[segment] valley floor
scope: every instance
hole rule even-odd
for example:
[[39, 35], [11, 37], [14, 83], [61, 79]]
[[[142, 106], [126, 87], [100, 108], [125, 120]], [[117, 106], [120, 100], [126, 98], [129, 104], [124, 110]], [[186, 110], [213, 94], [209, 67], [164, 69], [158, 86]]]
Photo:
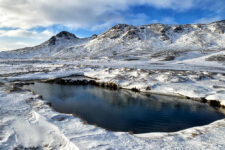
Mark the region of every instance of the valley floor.
[[192, 61], [179, 61], [167, 62], [139, 60], [110, 60], [102, 58], [98, 60], [85, 60], [53, 59], [26, 59], [16, 60], [14, 59], [0, 60], [0, 149], [24, 149], [28, 148], [33, 149], [221, 149], [225, 149], [225, 119], [217, 121], [205, 126], [192, 128], [173, 133], [151, 133], [134, 135], [127, 133], [110, 132], [95, 126], [85, 124], [78, 118], [71, 115], [61, 114], [56, 112], [40, 99], [41, 97], [30, 92], [21, 90], [13, 87], [12, 82], [29, 80], [44, 79], [52, 79], [62, 77], [67, 77], [73, 75], [83, 75], [87, 77], [93, 78], [98, 82], [104, 82], [117, 84], [120, 88], [133, 89], [145, 92], [166, 94], [182, 96], [202, 101], [206, 101], [210, 104], [221, 106], [219, 111], [224, 111], [225, 101], [225, 69], [222, 63], [214, 62], [206, 62], [192, 58]]

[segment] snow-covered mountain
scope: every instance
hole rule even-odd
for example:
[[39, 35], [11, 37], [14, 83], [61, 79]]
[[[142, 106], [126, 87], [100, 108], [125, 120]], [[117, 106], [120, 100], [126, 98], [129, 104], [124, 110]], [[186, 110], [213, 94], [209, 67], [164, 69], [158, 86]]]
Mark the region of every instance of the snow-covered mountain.
[[[45, 99], [37, 93], [21, 89], [22, 85], [42, 80], [59, 82], [66, 84], [88, 83], [93, 81], [104, 87], [117, 87], [137, 91], [132, 94], [130, 90], [117, 91], [120, 93], [124, 92], [128, 95], [133, 95], [133, 99], [138, 99], [147, 95], [153, 101], [164, 100], [176, 103], [176, 107], [182, 107], [173, 100], [179, 99], [168, 95], [172, 95], [186, 97], [183, 102], [190, 104], [190, 108], [185, 106], [185, 111], [194, 112], [204, 105], [197, 105], [190, 99], [206, 102], [211, 105], [217, 110], [224, 113], [225, 99], [225, 20], [208, 24], [180, 25], [172, 25], [154, 24], [139, 26], [135, 26], [120, 24], [115, 26], [104, 33], [86, 38], [79, 38], [73, 34], [64, 31], [52, 37], [47, 41], [37, 46], [10, 51], [0, 52], [0, 150], [19, 149], [73, 149], [175, 149], [224, 149], [225, 145], [224, 139], [225, 135], [225, 118], [204, 126], [199, 126], [176, 132], [133, 134], [122, 132], [115, 132], [106, 130], [94, 125], [90, 125], [86, 123], [76, 115], [59, 113], [50, 107]], [[54, 89], [47, 87], [43, 89], [39, 89], [47, 93], [51, 94]], [[213, 117], [208, 115], [207, 110], [200, 112], [203, 117]], [[165, 96], [159, 95], [155, 97], [154, 93], [167, 95]], [[142, 124], [138, 119], [135, 123]], [[97, 90], [92, 92], [100, 94]], [[157, 109], [162, 106], [156, 105]], [[64, 103], [69, 105], [68, 101]]]
[[163, 60], [172, 60], [184, 53], [192, 52], [200, 54], [204, 54], [221, 51], [221, 50], [225, 49], [225, 20], [216, 22], [208, 24], [194, 24], [176, 25], [152, 24], [139, 26], [135, 26], [123, 24], [118, 24], [107, 31], [99, 35], [93, 35], [92, 37], [84, 38], [77, 38], [74, 34], [64, 31], [52, 37], [47, 41], [37, 46], [20, 49], [12, 51], [0, 52], [0, 58], [42, 58], [49, 57], [78, 58], [76, 59], [87, 58], [93, 59], [101, 57], [119, 59], [136, 59], [140, 57], [147, 59], [154, 59], [159, 58]]

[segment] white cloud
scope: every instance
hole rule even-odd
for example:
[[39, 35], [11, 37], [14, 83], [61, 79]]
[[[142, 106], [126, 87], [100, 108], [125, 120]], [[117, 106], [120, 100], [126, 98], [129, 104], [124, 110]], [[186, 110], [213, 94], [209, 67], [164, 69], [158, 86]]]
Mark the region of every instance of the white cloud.
[[15, 44], [22, 47], [28, 47], [29, 45], [29, 43], [21, 42], [16, 42]]
[[121, 24], [125, 23], [126, 24], [139, 25], [148, 24], [150, 21], [148, 17], [144, 14], [140, 13], [141, 14], [134, 14], [136, 15], [131, 14], [127, 15], [127, 18], [118, 17], [117, 19], [113, 20], [100, 24], [95, 25], [90, 28], [92, 32], [93, 31], [98, 30], [107, 29], [111, 27], [112, 27], [113, 24], [117, 24], [121, 23]]
[[143, 3], [141, 4], [146, 4], [159, 8], [168, 8], [175, 9], [179, 11], [191, 8], [192, 6], [193, 8], [194, 2], [199, 1], [197, 0], [193, 1], [195, 0], [139, 0], [139, 2]]
[[53, 33], [47, 30], [46, 30], [42, 32], [31, 31], [23, 29], [18, 29], [14, 30], [0, 30], [0, 51], [15, 49], [32, 46], [34, 46], [41, 43], [46, 40], [50, 38], [53, 34]]
[[91, 27], [95, 25], [99, 25], [103, 23], [103, 22], [107, 24], [108, 22], [115, 23], [119, 18], [123, 18], [123, 14], [118, 12], [127, 10], [130, 6], [143, 5], [149, 5], [158, 8], [170, 8], [176, 10], [185, 10], [193, 7], [194, 1], [195, 0], [133, 0], [81, 0], [83, 1], [77, 0], [15, 0], [0, 0], [0, 27], [9, 27], [30, 28], [38, 26], [48, 26], [54, 24], [62, 24], [70, 27], [77, 28], [84, 28]]
[[30, 31], [23, 29], [17, 29], [13, 30], [0, 30], [0, 37], [17, 37], [32, 38], [40, 38], [38, 39], [45, 37], [49, 37], [53, 35], [53, 33], [47, 30], [46, 30], [42, 32]]
[[[150, 20], [151, 14], [145, 15], [147, 14], [129, 14], [129, 10], [132, 6], [145, 5], [154, 7], [160, 9], [172, 9], [175, 11], [183, 11], [194, 8], [205, 9], [216, 12], [217, 16], [224, 11], [225, 5], [223, 0], [0, 0], [0, 28], [8, 27], [11, 28], [16, 28], [16, 30], [0, 30], [0, 44], [0, 49], [10, 49], [19, 48], [23, 46], [32, 46], [38, 43], [40, 43], [48, 39], [53, 34], [47, 30], [42, 32], [32, 31], [29, 29], [37, 27], [47, 27], [53, 25], [61, 25], [73, 29], [81, 28], [93, 31], [96, 30], [104, 30], [115, 24], [120, 23], [135, 24], [133, 25], [147, 24], [153, 22], [159, 22], [171, 24], [175, 24], [176, 22], [173, 18], [169, 17], [163, 18], [158, 18], [161, 20]], [[202, 18], [196, 21], [197, 22], [205, 23], [212, 21], [219, 20], [220, 17], [211, 17], [207, 18]], [[8, 38], [16, 38], [17, 40], [12, 41]], [[6, 38], [9, 40], [1, 40], [1, 39]], [[19, 41], [24, 43], [16, 43]], [[210, 9], [208, 6], [210, 3]]]
[[215, 16], [217, 17], [213, 17], [201, 18], [195, 21], [194, 23], [197, 24], [199, 23], [204, 24], [210, 23], [216, 21], [221, 20], [221, 17], [219, 16]]
[[35, 44], [36, 43], [31, 43], [21, 42], [17, 42], [13, 43], [9, 41], [1, 40], [0, 38], [0, 44], [1, 42], [0, 47], [0, 51], [12, 50], [15, 49], [22, 48], [30, 46], [34, 46]]

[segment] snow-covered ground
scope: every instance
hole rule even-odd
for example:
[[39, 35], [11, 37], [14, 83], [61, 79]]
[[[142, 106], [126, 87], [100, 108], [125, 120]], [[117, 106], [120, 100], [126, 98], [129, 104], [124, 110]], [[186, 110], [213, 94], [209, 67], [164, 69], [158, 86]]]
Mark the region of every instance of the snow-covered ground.
[[[174, 95], [182, 96], [201, 100], [205, 99], [209, 101], [218, 101], [220, 105], [225, 106], [225, 69], [222, 64], [215, 62], [207, 62], [200, 58], [198, 62], [195, 57], [191, 60], [178, 61], [168, 62], [157, 62], [134, 60], [136, 61], [104, 60], [80, 60], [78, 61], [60, 60], [44, 63], [46, 61], [40, 60], [36, 63], [24, 60], [20, 62], [19, 60], [7, 60], [7, 64], [0, 64], [2, 79], [9, 81], [24, 80], [47, 79], [51, 79], [73, 75], [83, 75], [91, 78], [95, 78], [98, 82], [111, 82], [116, 84], [122, 88], [131, 89], [135, 88], [141, 91], [146, 92]], [[42, 61], [43, 63], [38, 63]]]
[[0, 105], [1, 107], [0, 111], [1, 115], [0, 124], [0, 149], [6, 150], [13, 149], [65, 149], [69, 150], [80, 149], [175, 149], [224, 149], [225, 145], [224, 141], [225, 135], [225, 119], [217, 121], [209, 125], [187, 129], [179, 132], [171, 133], [153, 133], [136, 135], [132, 135], [128, 133], [122, 133], [110, 132], [94, 126], [85, 124], [79, 119], [71, 115], [61, 114], [54, 111], [40, 99], [37, 95], [33, 95], [32, 92], [26, 91], [13, 91], [11, 85], [2, 85], [0, 88]]
[[225, 102], [225, 45], [223, 41], [225, 40], [225, 21], [204, 25], [185, 25], [181, 26], [156, 24], [137, 27], [124, 25], [118, 25], [106, 32], [95, 37], [80, 39], [73, 35], [66, 32], [61, 33], [40, 45], [35, 47], [6, 52], [0, 52], [0, 149], [6, 150], [11, 149], [221, 149], [225, 149], [225, 120], [220, 120], [205, 126], [192, 128], [173, 133], [150, 133], [135, 135], [127, 133], [110, 132], [92, 125], [85, 124], [77, 117], [56, 112], [41, 100], [40, 96], [32, 94], [32, 92], [20, 90], [13, 86], [13, 82], [21, 82], [26, 80], [51, 79], [66, 77], [73, 75], [81, 75], [92, 78], [98, 82], [116, 83], [120, 88], [135, 89], [145, 92], [166, 94], [182, 96], [193, 99], [203, 101], [221, 106], [219, 109], [224, 112]]
[[22, 149], [28, 148], [51, 149], [138, 149], [225, 149], [225, 144], [224, 140], [225, 136], [225, 121], [224, 119], [205, 126], [192, 128], [173, 133], [152, 133], [136, 135], [132, 135], [128, 133], [122, 133], [110, 132], [94, 126], [85, 124], [78, 118], [71, 115], [62, 114], [58, 113], [53, 110], [35, 95], [28, 91], [13, 91], [13, 86], [8, 82], [41, 79], [51, 79], [73, 75], [83, 75], [94, 78], [99, 82], [111, 82], [116, 83], [121, 87], [130, 89], [135, 88], [145, 92], [155, 92], [159, 93], [180, 95], [197, 98], [205, 97], [206, 99], [221, 100], [221, 104], [224, 105], [225, 75], [221, 72], [222, 67], [217, 66], [218, 73], [205, 71], [192, 71], [198, 67], [188, 66], [189, 69], [185, 69], [185, 65], [178, 66], [174, 69], [170, 68], [176, 64], [166, 64], [163, 68], [163, 64], [153, 64], [143, 61], [110, 61], [102, 60], [98, 61], [94, 60], [78, 61], [59, 61], [43, 63], [36, 63], [24, 62], [17, 60], [15, 64], [12, 60], [8, 60], [7, 64], [1, 63], [1, 75], [0, 82], [3, 84], [0, 88], [0, 111], [1, 115], [0, 130], [0, 149], [14, 149], [12, 148]]

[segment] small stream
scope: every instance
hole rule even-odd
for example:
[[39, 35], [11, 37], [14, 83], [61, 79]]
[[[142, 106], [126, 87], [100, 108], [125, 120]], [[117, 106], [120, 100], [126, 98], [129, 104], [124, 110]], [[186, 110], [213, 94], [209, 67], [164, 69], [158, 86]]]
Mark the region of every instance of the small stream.
[[75, 114], [88, 123], [94, 125], [113, 131], [131, 132], [136, 133], [163, 132], [172, 132], [196, 126], [205, 125], [220, 119], [225, 118], [225, 115], [207, 104], [171, 96], [153, 95], [147, 95], [143, 93], [137, 93], [127, 90], [111, 90], [104, 88], [88, 85], [83, 86], [81, 85], [65, 85], [35, 82], [35, 84], [26, 85], [22, 88], [33, 90], [36, 94], [42, 95], [45, 100], [50, 102], [55, 111], [68, 114]]

